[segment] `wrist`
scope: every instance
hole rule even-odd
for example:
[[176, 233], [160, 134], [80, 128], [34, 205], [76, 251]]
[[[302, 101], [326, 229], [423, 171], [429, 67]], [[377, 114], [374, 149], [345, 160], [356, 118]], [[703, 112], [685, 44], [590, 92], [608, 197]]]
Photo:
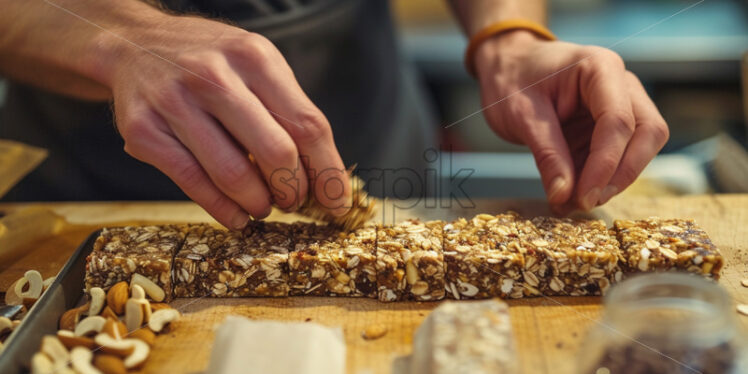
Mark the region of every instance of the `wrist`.
[[545, 43], [549, 41], [528, 30], [518, 29], [498, 34], [487, 39], [476, 47], [474, 59], [476, 72], [479, 77], [490, 68], [492, 71], [495, 66], [500, 66], [501, 61], [508, 59], [520, 58], [534, 48], [540, 43]]
[[116, 15], [117, 21], [97, 26], [97, 33], [92, 37], [88, 54], [82, 59], [87, 62], [85, 68], [92, 78], [111, 89], [116, 75], [121, 66], [126, 66], [132, 63], [134, 58], [145, 53], [144, 49], [149, 49], [147, 41], [150, 38], [148, 34], [156, 30], [172, 16], [165, 14], [150, 6], [141, 3], [132, 8], [119, 9]]

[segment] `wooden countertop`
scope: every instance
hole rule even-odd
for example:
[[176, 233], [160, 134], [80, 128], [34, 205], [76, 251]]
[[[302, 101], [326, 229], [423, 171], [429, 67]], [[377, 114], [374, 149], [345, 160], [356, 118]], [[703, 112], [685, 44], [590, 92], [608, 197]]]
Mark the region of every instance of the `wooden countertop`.
[[[142, 372], [195, 373], [205, 368], [209, 359], [214, 326], [229, 314], [243, 315], [253, 319], [308, 320], [331, 326], [342, 326], [348, 349], [347, 364], [349, 373], [389, 373], [400, 358], [410, 353], [413, 333], [422, 320], [439, 303], [383, 303], [373, 300], [337, 298], [285, 298], [279, 299], [178, 299], [172, 304], [183, 311], [184, 317], [169, 333], [159, 336], [154, 352]], [[65, 217], [69, 224], [60, 234], [40, 240], [29, 246], [21, 257], [11, 263], [0, 264], [0, 289], [5, 289], [28, 269], [38, 269], [45, 277], [56, 274], [81, 241], [93, 230], [102, 226], [131, 223], [196, 222], [212, 221], [210, 217], [195, 204], [184, 202], [89, 202], [85, 203], [0, 203], [0, 211], [7, 212], [32, 205], [46, 207]], [[726, 260], [720, 284], [728, 290], [735, 303], [748, 303], [748, 288], [740, 286], [740, 281], [748, 277], [748, 195], [705, 195], [681, 197], [618, 197], [589, 215], [609, 222], [619, 218], [642, 218], [650, 216], [692, 218], [706, 230], [722, 252]], [[573, 373], [578, 348], [589, 328], [595, 324], [602, 312], [601, 299], [597, 297], [543, 297], [509, 301], [513, 327], [523, 373]], [[549, 214], [544, 202], [528, 200], [475, 200], [472, 207], [460, 207], [454, 200], [449, 207], [447, 201], [389, 201], [379, 219], [385, 222], [398, 221], [408, 217], [451, 220], [459, 216], [469, 217], [479, 212], [492, 213], [513, 210], [528, 216]], [[359, 335], [367, 325], [385, 324], [389, 330], [383, 339], [364, 341]], [[296, 220], [298, 216], [274, 212], [270, 220]], [[738, 321], [748, 330], [748, 317], [741, 316]]]

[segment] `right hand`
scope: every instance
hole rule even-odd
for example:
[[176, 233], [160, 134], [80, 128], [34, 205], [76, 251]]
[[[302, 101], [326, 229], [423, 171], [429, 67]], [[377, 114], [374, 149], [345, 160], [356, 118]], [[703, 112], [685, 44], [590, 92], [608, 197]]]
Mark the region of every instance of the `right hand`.
[[[243, 229], [250, 216], [264, 219], [270, 212], [272, 203], [290, 212], [303, 203], [308, 191], [314, 191], [315, 198], [335, 215], [344, 214], [350, 205], [350, 183], [342, 161], [335, 146], [330, 126], [326, 118], [304, 93], [280, 52], [263, 36], [221, 23], [196, 17], [171, 16], [159, 13], [131, 33], [114, 31], [132, 44], [111, 35], [107, 42], [118, 44], [115, 60], [106, 68], [113, 95], [117, 127], [125, 142], [125, 151], [137, 159], [153, 165], [167, 175], [192, 199], [222, 224], [232, 229]], [[255, 164], [247, 157], [252, 153]]]

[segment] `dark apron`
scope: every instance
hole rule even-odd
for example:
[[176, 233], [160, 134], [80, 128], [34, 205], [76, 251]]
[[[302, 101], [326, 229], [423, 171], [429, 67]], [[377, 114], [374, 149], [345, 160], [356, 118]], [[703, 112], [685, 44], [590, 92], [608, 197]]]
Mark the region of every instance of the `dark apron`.
[[[387, 1], [377, 0], [277, 1], [257, 0], [163, 1], [172, 10], [196, 13], [228, 20], [237, 26], [262, 34], [272, 40], [287, 59], [303, 89], [330, 120], [337, 146], [346, 165], [357, 163], [363, 177], [376, 179], [383, 169], [396, 170], [412, 169], [420, 176], [426, 166], [423, 156], [426, 149], [435, 147], [436, 124], [418, 86], [414, 75], [398, 55]], [[3, 200], [16, 201], [41, 200], [118, 200], [187, 199], [173, 182], [154, 168], [132, 158], [123, 151], [124, 143], [112, 127], [112, 116], [109, 104], [82, 101], [40, 90], [26, 85], [10, 82], [5, 105], [0, 111], [0, 138], [12, 139], [49, 149], [49, 159], [9, 192]], [[391, 181], [377, 181], [371, 184], [371, 193], [379, 195], [392, 195]], [[306, 5], [287, 7], [287, 3], [302, 3]]]

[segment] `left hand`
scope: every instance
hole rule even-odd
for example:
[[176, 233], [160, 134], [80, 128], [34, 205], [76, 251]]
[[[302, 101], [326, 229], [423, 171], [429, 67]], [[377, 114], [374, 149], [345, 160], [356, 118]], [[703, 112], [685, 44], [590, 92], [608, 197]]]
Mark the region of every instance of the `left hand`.
[[559, 41], [547, 41], [539, 39], [529, 32], [520, 30], [500, 34], [482, 43], [475, 53], [475, 67], [481, 87], [482, 105], [487, 122], [498, 135], [510, 142], [528, 145], [533, 154], [540, 173], [549, 203], [560, 213], [577, 207], [587, 211], [604, 203], [630, 185], [665, 144], [669, 136], [667, 125], [636, 76], [625, 69], [623, 61], [615, 52], [600, 47], [576, 45]]

